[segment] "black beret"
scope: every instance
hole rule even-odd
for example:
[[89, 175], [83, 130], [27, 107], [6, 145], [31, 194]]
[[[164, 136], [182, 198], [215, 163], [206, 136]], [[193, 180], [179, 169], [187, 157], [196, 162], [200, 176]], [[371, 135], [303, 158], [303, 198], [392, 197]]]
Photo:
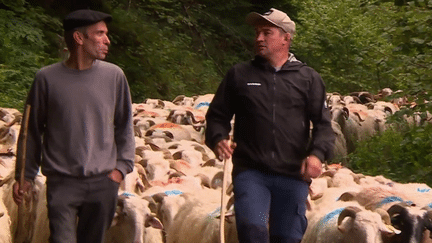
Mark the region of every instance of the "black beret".
[[67, 31], [80, 27], [91, 25], [100, 21], [104, 21], [108, 23], [112, 20], [112, 16], [108, 14], [101, 12], [88, 9], [83, 9], [72, 12], [65, 17], [63, 21], [63, 25], [64, 31]]

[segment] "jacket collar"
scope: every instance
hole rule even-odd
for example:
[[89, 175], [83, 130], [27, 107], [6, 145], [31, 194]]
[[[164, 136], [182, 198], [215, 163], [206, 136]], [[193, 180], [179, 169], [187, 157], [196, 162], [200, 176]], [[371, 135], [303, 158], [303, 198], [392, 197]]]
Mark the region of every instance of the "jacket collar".
[[[296, 71], [300, 69], [301, 67], [307, 65], [296, 59], [293, 53], [289, 53], [289, 57], [287, 61], [281, 68], [280, 71]], [[275, 72], [275, 68], [264, 58], [260, 56], [254, 56], [256, 57], [252, 60], [252, 64], [266, 70]]]

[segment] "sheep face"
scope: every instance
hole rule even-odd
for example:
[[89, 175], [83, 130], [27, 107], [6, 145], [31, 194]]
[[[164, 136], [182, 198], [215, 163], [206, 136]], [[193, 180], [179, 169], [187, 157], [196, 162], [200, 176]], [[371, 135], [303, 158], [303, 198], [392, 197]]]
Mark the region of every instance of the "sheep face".
[[393, 226], [401, 231], [401, 234], [385, 238], [385, 242], [389, 242], [393, 243], [400, 242], [406, 243], [423, 242], [422, 240], [425, 230], [431, 230], [432, 228], [431, 217], [432, 215], [430, 210], [423, 209], [400, 204], [396, 204], [388, 209], [389, 214], [391, 217], [391, 221]]
[[388, 235], [393, 235], [394, 231], [387, 227], [382, 220], [382, 216], [380, 214], [367, 210], [361, 210], [356, 207], [351, 207], [349, 206], [343, 210], [339, 216], [338, 221], [338, 229], [344, 236], [345, 239], [351, 239], [345, 242], [354, 242], [353, 236], [360, 242], [381, 242], [381, 234]]

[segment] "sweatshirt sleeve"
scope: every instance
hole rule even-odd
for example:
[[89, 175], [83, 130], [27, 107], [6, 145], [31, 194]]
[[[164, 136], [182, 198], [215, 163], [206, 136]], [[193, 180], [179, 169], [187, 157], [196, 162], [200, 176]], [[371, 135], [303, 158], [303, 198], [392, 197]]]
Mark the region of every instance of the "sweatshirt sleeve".
[[114, 122], [115, 128], [115, 141], [117, 149], [117, 163], [116, 168], [122, 173], [124, 177], [133, 170], [134, 163], [135, 145], [132, 118], [132, 104], [129, 86], [126, 77], [123, 75], [120, 82], [117, 97], [115, 111], [115, 118]]
[[46, 97], [47, 93], [44, 76], [39, 71], [36, 76], [27, 97], [26, 106], [30, 104], [30, 109], [27, 133], [27, 140], [23, 142], [24, 124], [21, 125], [18, 142], [18, 151], [20, 151], [17, 155], [15, 173], [15, 178], [19, 180], [22, 166], [21, 162], [23, 158], [23, 154], [21, 153], [24, 143], [26, 143], [25, 164], [25, 170], [24, 177], [29, 180], [34, 180], [39, 170], [41, 164], [42, 142], [46, 121]]
[[325, 87], [324, 83], [319, 74], [314, 71], [312, 75], [312, 79], [311, 86], [309, 90], [309, 98], [308, 107], [311, 121], [313, 122], [312, 139], [310, 150], [310, 154], [316, 156], [323, 162], [329, 160], [333, 157], [333, 153], [335, 136], [331, 126], [331, 116], [329, 111], [325, 103], [326, 95]]
[[231, 127], [231, 123], [230, 123], [234, 113], [234, 108], [233, 83], [234, 69], [232, 68], [227, 74], [223, 80], [218, 88], [212, 101], [207, 112], [206, 117], [207, 126], [205, 132], [205, 142], [208, 147], [213, 150], [218, 142], [223, 139], [228, 138]]

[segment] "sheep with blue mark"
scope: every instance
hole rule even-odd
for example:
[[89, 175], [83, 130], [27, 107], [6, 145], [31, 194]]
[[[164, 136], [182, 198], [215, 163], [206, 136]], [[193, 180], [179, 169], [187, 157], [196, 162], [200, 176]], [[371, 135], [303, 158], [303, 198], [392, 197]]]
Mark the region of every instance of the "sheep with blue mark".
[[208, 109], [211, 102], [212, 102], [214, 95], [215, 94], [205, 94], [203, 95], [198, 95], [194, 102], [194, 108], [202, 111], [207, 112]]
[[379, 209], [376, 211], [367, 210], [357, 203], [355, 202], [343, 202], [339, 201], [332, 204], [333, 209], [325, 210], [316, 213], [313, 218], [308, 218], [308, 227], [301, 242], [306, 243], [381, 243], [382, 239], [381, 235], [393, 235], [399, 233], [399, 231], [393, 228], [390, 224], [389, 216], [386, 211]]
[[424, 183], [392, 183], [391, 186], [397, 190], [403, 191], [412, 203], [411, 206], [402, 205], [401, 207], [393, 206], [395, 207], [390, 213], [392, 217], [393, 224], [402, 230], [402, 234], [388, 241], [392, 243], [407, 242], [412, 243], [410, 242], [432, 243], [432, 239], [430, 237], [432, 214], [432, 188]]
[[[392, 220], [392, 224], [402, 232], [400, 234], [390, 237], [385, 237], [384, 242], [389, 243], [407, 243], [430, 242], [430, 238], [424, 235], [429, 234], [431, 227], [431, 222], [432, 211], [430, 208], [422, 206], [416, 206], [416, 201], [418, 202], [422, 200], [421, 192], [415, 192], [417, 189], [412, 190], [419, 184], [397, 184], [385, 185], [365, 188], [361, 191], [355, 193], [349, 192], [342, 194], [340, 200], [346, 201], [354, 200], [369, 209], [374, 209], [379, 208], [387, 210]], [[424, 193], [428, 192], [428, 188], [419, 187], [422, 192]]]
[[180, 207], [188, 200], [190, 196], [188, 193], [184, 193], [178, 190], [174, 190], [172, 191], [168, 191], [152, 196], [158, 203], [156, 213], [158, 217], [161, 221], [165, 229], [164, 234], [169, 229], [172, 223], [175, 216], [178, 212]]
[[427, 206], [428, 204], [432, 203], [432, 188], [426, 184], [424, 183], [398, 183], [394, 182], [389, 185], [395, 190], [403, 192], [416, 206], [421, 207]]
[[357, 201], [361, 205], [370, 210], [380, 208], [387, 210], [394, 204], [401, 202], [405, 202], [410, 205], [412, 202], [408, 196], [404, 192], [397, 190], [391, 186], [387, 185], [378, 185], [376, 186], [363, 187], [358, 191], [348, 191], [344, 193], [340, 196], [339, 200], [344, 201]]

